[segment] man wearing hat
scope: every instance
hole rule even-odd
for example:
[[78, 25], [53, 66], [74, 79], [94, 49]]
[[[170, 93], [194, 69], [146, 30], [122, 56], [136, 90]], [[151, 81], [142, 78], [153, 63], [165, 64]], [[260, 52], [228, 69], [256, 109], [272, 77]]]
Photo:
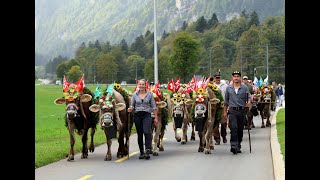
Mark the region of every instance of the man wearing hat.
[[241, 73], [237, 71], [236, 71], [232, 73], [232, 78], [233, 84], [228, 86], [226, 90], [225, 96], [224, 107], [224, 116], [225, 120], [229, 115], [229, 127], [231, 131], [230, 143], [231, 147], [230, 151], [234, 154], [241, 153], [241, 144], [243, 136], [243, 132], [244, 124], [246, 113], [246, 107], [249, 107], [251, 96], [247, 86], [241, 83]]
[[[219, 145], [221, 140], [220, 139], [220, 134], [221, 131], [221, 136], [223, 139], [223, 143], [227, 143], [227, 139], [226, 137], [227, 133], [226, 131], [227, 123], [227, 119], [222, 118], [221, 120], [221, 124], [220, 131], [219, 133], [219, 126], [213, 130], [214, 132], [214, 138], [216, 142], [216, 143], [214, 144]], [[219, 89], [220, 90], [223, 97], [224, 99], [225, 97], [225, 95], [226, 89], [228, 85], [224, 83], [221, 82], [221, 76], [220, 71], [219, 71], [214, 74], [214, 83]]]

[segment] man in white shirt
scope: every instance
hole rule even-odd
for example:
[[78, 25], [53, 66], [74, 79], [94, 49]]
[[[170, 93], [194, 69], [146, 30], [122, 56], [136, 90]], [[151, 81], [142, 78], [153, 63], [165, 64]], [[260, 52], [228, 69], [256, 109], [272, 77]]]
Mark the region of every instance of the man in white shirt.
[[[214, 74], [214, 83], [220, 90], [222, 94], [223, 98], [224, 99], [225, 99], [225, 95], [226, 89], [228, 85], [222, 82], [221, 81], [221, 76], [220, 71]], [[223, 143], [227, 143], [227, 137], [226, 139], [227, 131], [226, 133], [227, 123], [227, 119], [221, 118], [221, 125], [220, 129], [221, 133], [221, 137], [223, 138]], [[220, 137], [219, 126], [218, 128], [214, 128], [214, 138], [216, 142], [215, 144], [218, 145], [220, 144]]]

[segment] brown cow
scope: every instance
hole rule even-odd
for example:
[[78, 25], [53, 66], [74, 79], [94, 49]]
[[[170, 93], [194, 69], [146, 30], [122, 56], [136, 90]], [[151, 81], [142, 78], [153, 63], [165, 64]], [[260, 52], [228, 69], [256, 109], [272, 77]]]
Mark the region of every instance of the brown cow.
[[92, 95], [91, 91], [82, 85], [79, 85], [79, 83], [71, 84], [65, 81], [66, 85], [64, 91], [65, 97], [59, 98], [53, 102], [58, 105], [62, 104], [66, 104], [66, 115], [67, 127], [69, 132], [70, 138], [70, 152], [67, 160], [69, 161], [74, 160], [74, 147], [75, 141], [74, 130], [80, 135], [82, 135], [82, 152], [81, 159], [87, 158], [88, 154], [87, 141], [87, 137], [88, 129], [91, 128], [91, 140], [89, 148], [89, 152], [93, 152], [95, 147], [94, 146], [93, 138], [95, 133], [97, 121], [94, 113], [89, 112], [89, 107], [92, 103]]
[[268, 86], [264, 85], [266, 86], [261, 87], [259, 91], [257, 91], [257, 95], [254, 96], [259, 99], [258, 102], [258, 109], [260, 112], [261, 117], [262, 119], [262, 123], [261, 128], [265, 128], [264, 118], [265, 119], [267, 119], [266, 124], [267, 127], [271, 127], [270, 116], [271, 116], [270, 111], [271, 113], [271, 104], [274, 103], [275, 103], [275, 99], [276, 97], [275, 93], [272, 89], [272, 87]]
[[204, 83], [200, 82], [197, 82], [198, 86], [194, 89], [193, 94], [193, 100], [188, 100], [187, 99], [186, 104], [193, 104], [194, 109], [193, 110], [192, 114], [194, 114], [194, 118], [196, 123], [196, 131], [198, 131], [200, 140], [199, 145], [198, 152], [205, 152], [205, 154], [211, 154], [211, 150], [215, 149], [214, 148], [213, 141], [213, 135], [212, 137], [213, 131], [213, 127], [215, 120], [216, 104], [220, 102], [220, 101], [216, 96], [213, 91], [209, 88], [207, 88], [208, 82]]
[[[128, 129], [129, 124], [127, 123], [130, 115], [126, 109], [127, 103], [129, 103], [130, 99], [127, 99], [128, 102], [125, 101], [123, 95], [114, 89], [113, 88], [113, 85], [110, 85], [112, 89], [110, 89], [109, 93], [105, 93], [99, 100], [99, 105], [95, 104], [89, 107], [90, 111], [95, 112], [100, 112], [100, 124], [105, 134], [107, 141], [108, 148], [107, 153], [104, 160], [108, 161], [112, 160], [111, 149], [112, 142], [112, 138], [116, 138], [116, 132], [120, 133], [118, 139], [119, 146], [117, 154], [117, 157], [120, 158], [125, 156], [129, 153], [127, 148], [129, 139], [130, 133]], [[126, 137], [126, 141], [124, 144], [124, 137]], [[126, 98], [130, 98], [128, 94]], [[116, 123], [116, 128], [114, 127]]]

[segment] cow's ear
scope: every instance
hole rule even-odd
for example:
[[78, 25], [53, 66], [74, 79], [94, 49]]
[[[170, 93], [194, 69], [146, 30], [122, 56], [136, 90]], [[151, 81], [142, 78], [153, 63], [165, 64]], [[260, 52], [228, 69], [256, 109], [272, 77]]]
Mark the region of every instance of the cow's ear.
[[91, 101], [92, 97], [92, 96], [88, 94], [84, 94], [80, 96], [80, 101], [83, 102], [87, 102]]
[[64, 97], [60, 97], [62, 98], [57, 98], [54, 102], [56, 105], [65, 104], [66, 101]]
[[115, 108], [117, 111], [121, 111], [126, 108], [126, 104], [122, 103], [117, 103], [116, 105], [115, 103]]
[[167, 103], [163, 101], [159, 101], [161, 102], [156, 102], [156, 106], [159, 108], [163, 108], [167, 106]]
[[214, 98], [210, 99], [210, 101], [211, 104], [216, 104], [220, 102], [221, 101], [217, 98]]
[[194, 101], [190, 99], [187, 99], [185, 102], [186, 105], [190, 105], [194, 104]]
[[98, 112], [100, 109], [100, 105], [96, 104], [94, 104], [90, 106], [89, 109], [90, 111], [94, 112]]

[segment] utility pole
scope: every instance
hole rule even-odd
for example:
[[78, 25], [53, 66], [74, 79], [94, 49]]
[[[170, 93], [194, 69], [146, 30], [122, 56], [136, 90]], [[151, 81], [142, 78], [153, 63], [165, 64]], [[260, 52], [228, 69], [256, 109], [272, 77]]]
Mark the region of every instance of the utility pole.
[[269, 80], [270, 79], [268, 75], [268, 43], [266, 46], [266, 59], [267, 65], [266, 63], [267, 69], [266, 67], [267, 72], [267, 76]]
[[212, 53], [213, 47], [211, 47], [210, 50], [210, 55], [209, 64], [209, 68], [210, 78], [212, 76], [211, 73], [211, 63]]
[[136, 64], [136, 79], [135, 77], [136, 81], [138, 80], [137, 77], [137, 62]]
[[242, 45], [240, 45], [240, 58], [241, 72], [241, 76], [242, 74]]
[[157, 49], [157, 41], [156, 34], [157, 36], [156, 29], [156, 0], [154, 0], [154, 83], [156, 84], [158, 81], [158, 64]]

